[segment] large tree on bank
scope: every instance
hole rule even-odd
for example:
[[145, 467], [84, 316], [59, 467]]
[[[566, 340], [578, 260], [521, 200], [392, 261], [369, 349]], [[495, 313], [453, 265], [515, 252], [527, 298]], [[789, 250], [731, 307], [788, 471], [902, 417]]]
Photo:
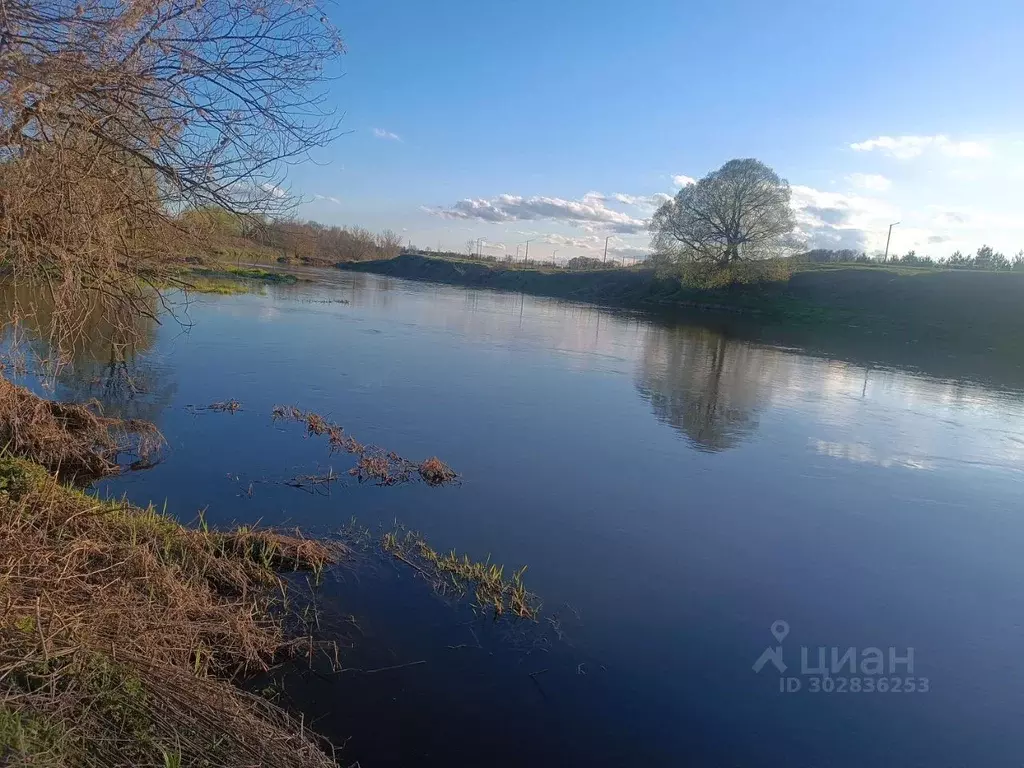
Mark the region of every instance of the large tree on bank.
[[700, 262], [725, 267], [741, 260], [767, 259], [784, 255], [794, 247], [795, 219], [790, 205], [791, 191], [788, 183], [762, 162], [751, 158], [732, 160], [695, 183], [684, 187], [655, 213], [651, 223], [653, 251], [683, 260]]

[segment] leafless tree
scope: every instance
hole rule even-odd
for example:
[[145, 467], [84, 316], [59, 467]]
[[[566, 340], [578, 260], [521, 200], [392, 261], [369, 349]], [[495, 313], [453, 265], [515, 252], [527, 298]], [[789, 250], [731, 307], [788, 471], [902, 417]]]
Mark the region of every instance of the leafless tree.
[[376, 245], [381, 258], [393, 258], [399, 255], [402, 249], [403, 238], [397, 233], [387, 228], [376, 237]]
[[338, 125], [324, 104], [324, 70], [343, 49], [338, 34], [311, 0], [0, 0], [0, 264], [9, 276], [43, 282], [68, 320], [87, 291], [127, 311], [145, 308], [142, 280], [153, 283], [179, 241], [181, 211], [212, 206], [258, 221], [288, 203], [281, 186], [285, 167], [332, 138]]
[[303, 223], [287, 218], [280, 218], [263, 226], [260, 232], [247, 236], [260, 243], [280, 250], [283, 255], [297, 257], [301, 259], [310, 258], [323, 263], [335, 263], [343, 261], [360, 261], [392, 258], [400, 253], [403, 238], [391, 230], [385, 230], [378, 235], [363, 227], [351, 227], [329, 226], [313, 221]]
[[740, 260], [772, 258], [783, 255], [796, 244], [793, 237], [795, 222], [790, 203], [790, 185], [762, 162], [754, 159], [737, 159], [728, 162], [696, 183], [683, 187], [674, 198], [661, 206], [652, 219], [652, 246], [656, 253], [671, 254], [680, 259], [709, 263], [724, 267]]

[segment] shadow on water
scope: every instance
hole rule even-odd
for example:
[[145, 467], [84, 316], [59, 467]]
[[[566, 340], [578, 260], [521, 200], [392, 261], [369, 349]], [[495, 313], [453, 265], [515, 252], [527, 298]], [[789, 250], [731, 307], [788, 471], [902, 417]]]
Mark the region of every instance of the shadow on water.
[[998, 351], [952, 335], [894, 328], [891, 332], [840, 324], [800, 322], [782, 325], [755, 317], [693, 310], [669, 310], [657, 309], [643, 315], [650, 322], [667, 328], [696, 325], [722, 334], [733, 340], [776, 347], [871, 368], [895, 369], [949, 381], [974, 383], [1005, 390], [1018, 391], [1024, 389], [1024, 346], [1019, 339], [1007, 338]]

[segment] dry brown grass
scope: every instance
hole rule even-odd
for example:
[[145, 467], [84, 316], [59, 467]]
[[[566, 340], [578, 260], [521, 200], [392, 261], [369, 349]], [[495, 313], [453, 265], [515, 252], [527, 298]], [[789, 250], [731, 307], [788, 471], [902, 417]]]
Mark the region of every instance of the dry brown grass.
[[322, 569], [341, 553], [321, 543], [271, 532], [240, 529], [226, 533], [188, 529], [153, 510], [100, 500], [60, 485], [39, 466], [22, 459], [0, 458], [0, 753], [15, 764], [107, 766], [147, 765], [270, 766], [334, 766], [312, 733], [278, 707], [231, 684], [247, 674], [267, 669], [275, 660], [314, 647], [310, 639], [291, 628], [287, 588], [274, 569]]
[[124, 421], [102, 416], [98, 404], [64, 404], [43, 399], [26, 389], [15, 385], [0, 375], [0, 446], [19, 456], [25, 456], [48, 469], [65, 477], [84, 481], [119, 472], [118, 457], [124, 455], [132, 456], [141, 461], [146, 461], [162, 446], [163, 438], [152, 424], [136, 420]]
[[408, 482], [417, 475], [430, 486], [439, 486], [458, 481], [458, 475], [446, 464], [436, 457], [430, 457], [420, 464], [375, 446], [365, 445], [346, 433], [343, 428], [315, 412], [302, 410], [293, 406], [275, 406], [272, 413], [274, 419], [293, 421], [305, 424], [307, 436], [327, 436], [332, 453], [340, 451], [358, 456], [357, 463], [348, 473], [362, 482], [372, 481], [380, 485], [388, 486]]
[[417, 469], [420, 476], [428, 485], [435, 486], [442, 485], [454, 481], [457, 477], [456, 473], [447, 465], [442, 461], [436, 457], [432, 457], [423, 461]]

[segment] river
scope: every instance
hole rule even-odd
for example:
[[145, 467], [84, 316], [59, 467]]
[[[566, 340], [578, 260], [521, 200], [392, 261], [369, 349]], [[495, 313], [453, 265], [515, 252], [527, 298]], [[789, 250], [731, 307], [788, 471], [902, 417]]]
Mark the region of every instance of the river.
[[[610, 766], [1019, 766], [1024, 759], [1024, 682], [1019, 663], [1024, 637], [1024, 397], [1018, 389], [836, 359], [734, 338], [713, 329], [539, 298], [324, 271], [319, 282], [267, 287], [265, 295], [200, 296], [155, 327], [127, 365], [82, 362], [59, 378], [57, 397], [100, 397], [111, 410], [155, 420], [169, 442], [162, 464], [101, 482], [99, 491], [157, 505], [188, 521], [202, 508], [211, 524], [258, 521], [329, 535], [355, 520], [373, 530], [399, 523], [423, 533], [433, 546], [526, 570], [525, 581], [544, 603], [540, 623], [529, 627], [475, 616], [466, 604], [440, 598], [411, 569], [362, 553], [326, 578], [320, 606], [339, 634], [344, 672], [292, 673], [283, 684], [319, 731], [343, 746], [341, 764], [443, 766], [567, 765]], [[418, 484], [382, 487], [348, 478], [349, 456], [329, 454], [324, 443], [270, 417], [277, 403], [325, 413], [359, 439], [417, 459], [438, 455], [461, 474], [462, 483], [437, 489]], [[328, 493], [307, 493], [280, 481], [329, 468], [344, 476]], [[230, 397], [243, 404], [234, 414], [198, 410]], [[863, 667], [880, 651], [887, 683]], [[814, 672], [824, 652], [830, 680]]]

